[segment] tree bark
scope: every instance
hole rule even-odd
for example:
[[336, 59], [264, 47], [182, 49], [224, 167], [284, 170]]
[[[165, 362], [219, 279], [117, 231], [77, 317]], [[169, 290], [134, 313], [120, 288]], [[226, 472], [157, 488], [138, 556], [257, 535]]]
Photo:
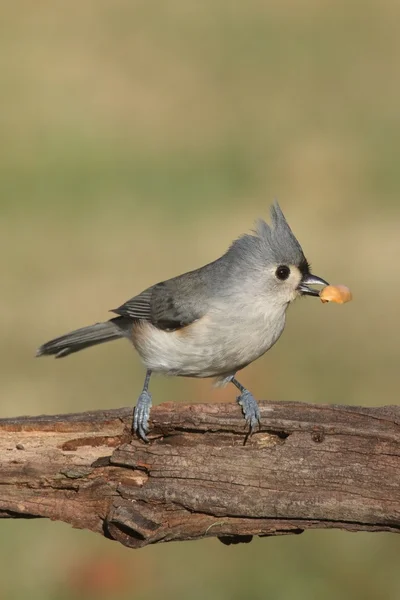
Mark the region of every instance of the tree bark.
[[246, 440], [243, 418], [236, 404], [181, 405], [170, 403], [152, 408], [150, 442], [146, 444], [131, 436], [132, 408], [53, 416], [23, 417], [0, 420], [0, 518], [18, 518], [45, 517], [66, 522], [75, 527], [92, 530], [133, 548], [164, 541], [197, 539], [216, 536], [227, 543], [250, 540], [253, 535], [265, 536], [298, 533], [311, 528], [337, 528], [352, 531], [400, 531], [400, 407], [369, 408], [282, 402], [262, 402], [260, 406], [262, 427]]

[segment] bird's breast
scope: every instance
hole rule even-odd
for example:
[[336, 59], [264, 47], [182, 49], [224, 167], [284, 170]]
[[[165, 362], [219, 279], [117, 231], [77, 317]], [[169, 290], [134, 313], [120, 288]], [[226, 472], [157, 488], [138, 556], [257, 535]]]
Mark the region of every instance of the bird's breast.
[[227, 373], [232, 373], [249, 364], [266, 352], [277, 340], [283, 331], [285, 320], [285, 311], [276, 311], [266, 315], [258, 315], [253, 311], [238, 311], [214, 310], [204, 317], [181, 329], [174, 331], [163, 331], [147, 322], [140, 322], [133, 327], [132, 341], [147, 368], [157, 372], [173, 375], [200, 377], [212, 377]]

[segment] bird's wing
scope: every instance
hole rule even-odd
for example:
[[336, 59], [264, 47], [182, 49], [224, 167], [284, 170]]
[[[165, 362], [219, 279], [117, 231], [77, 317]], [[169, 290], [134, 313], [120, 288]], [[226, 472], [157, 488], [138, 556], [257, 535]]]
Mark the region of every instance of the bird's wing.
[[129, 300], [119, 307], [111, 311], [119, 315], [148, 321], [160, 329], [167, 330], [177, 330], [204, 316], [208, 305], [206, 287], [199, 278], [193, 277], [189, 274], [183, 275], [155, 285]]
[[148, 288], [140, 294], [132, 298], [117, 308], [110, 311], [113, 312], [121, 316], [128, 317], [135, 319], [146, 320], [151, 321], [151, 301], [153, 288]]

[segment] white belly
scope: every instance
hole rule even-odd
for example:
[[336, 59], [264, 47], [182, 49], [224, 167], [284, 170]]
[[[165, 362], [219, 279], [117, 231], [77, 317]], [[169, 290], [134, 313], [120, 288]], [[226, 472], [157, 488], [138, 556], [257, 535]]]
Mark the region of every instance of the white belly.
[[133, 336], [133, 342], [146, 367], [152, 371], [172, 375], [199, 377], [208, 377], [229, 375], [244, 367], [262, 355], [275, 343], [282, 333], [285, 322], [285, 309], [267, 316], [263, 315], [248, 317], [248, 312], [228, 315], [216, 311], [186, 327], [176, 331], [163, 331], [146, 322], [142, 322], [136, 326]]

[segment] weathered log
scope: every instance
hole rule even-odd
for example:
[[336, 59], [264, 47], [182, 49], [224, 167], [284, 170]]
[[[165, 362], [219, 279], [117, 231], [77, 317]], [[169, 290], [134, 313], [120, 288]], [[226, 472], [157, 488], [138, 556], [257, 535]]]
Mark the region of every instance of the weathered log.
[[265, 536], [298, 533], [311, 528], [338, 528], [350, 531], [383, 531], [400, 532], [400, 407], [390, 406], [375, 408], [283, 402], [261, 402], [261, 428], [247, 439], [240, 409], [236, 404], [183, 405], [168, 403], [151, 409], [151, 443], [147, 444], [131, 436], [132, 408], [51, 416], [23, 417], [0, 420], [0, 518], [19, 518], [45, 517], [97, 532], [133, 548], [164, 541], [198, 539], [215, 535], [226, 542], [249, 541], [253, 535]]

